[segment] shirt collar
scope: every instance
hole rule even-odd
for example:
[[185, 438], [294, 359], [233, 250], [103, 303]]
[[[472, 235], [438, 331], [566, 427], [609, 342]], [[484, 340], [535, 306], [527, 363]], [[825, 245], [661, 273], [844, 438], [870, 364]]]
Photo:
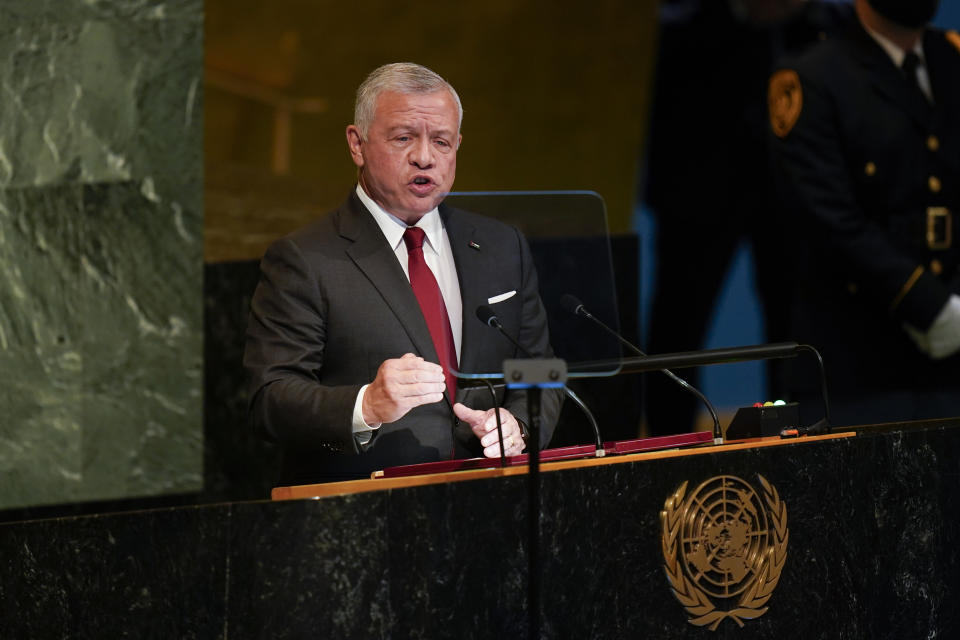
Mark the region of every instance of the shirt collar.
[[[356, 189], [356, 194], [364, 205], [371, 213], [387, 240], [392, 249], [396, 250], [402, 241], [404, 232], [408, 225], [404, 221], [384, 210], [366, 194], [361, 185], [357, 184]], [[435, 252], [439, 253], [440, 242], [442, 237], [443, 229], [437, 206], [418, 220], [415, 226], [424, 230], [428, 244]]]
[[[906, 52], [889, 39], [878, 32], [863, 24], [862, 26], [867, 32], [881, 47], [889, 56], [897, 68], [902, 67]], [[925, 64], [925, 60], [922, 45], [922, 36], [915, 44], [912, 50], [920, 59], [921, 64]]]

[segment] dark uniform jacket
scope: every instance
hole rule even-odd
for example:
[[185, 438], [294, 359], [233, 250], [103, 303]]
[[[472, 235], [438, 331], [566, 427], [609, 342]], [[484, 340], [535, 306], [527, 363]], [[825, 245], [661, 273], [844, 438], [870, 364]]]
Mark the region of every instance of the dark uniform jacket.
[[[661, 27], [646, 162], [645, 198], [656, 218], [656, 270], [647, 346], [652, 353], [690, 350], [703, 347], [728, 270], [743, 242], [749, 243], [756, 268], [756, 288], [762, 307], [767, 341], [785, 341], [791, 285], [786, 260], [776, 239], [783, 235], [781, 220], [771, 214], [774, 197], [768, 154], [767, 84], [776, 62], [787, 52], [802, 52], [828, 34], [834, 34], [853, 18], [852, 7], [841, 3], [809, 1], [791, 15], [775, 23], [755, 25], [726, 0], [666, 0], [661, 3]], [[691, 430], [699, 407], [693, 396], [664, 376], [646, 376], [646, 424], [652, 436]], [[700, 372], [693, 368], [687, 374], [695, 385]], [[773, 386], [769, 391], [777, 398], [782, 389]], [[770, 372], [778, 372], [780, 363], [773, 361]], [[780, 381], [768, 373], [772, 384]]]
[[[352, 412], [361, 385], [372, 382], [382, 361], [410, 352], [436, 363], [438, 359], [423, 314], [399, 262], [374, 219], [354, 192], [338, 210], [271, 245], [261, 262], [261, 278], [251, 303], [244, 362], [251, 384], [250, 416], [255, 429], [266, 438], [281, 443], [283, 458], [280, 483], [293, 484], [368, 476], [371, 471], [391, 466], [483, 455], [476, 436], [453, 415], [450, 399], [414, 408], [400, 420], [379, 427], [364, 453], [359, 451], [352, 433]], [[493, 306], [506, 331], [536, 356], [551, 357], [546, 315], [538, 293], [537, 277], [526, 241], [517, 229], [484, 217], [441, 205], [439, 211], [451, 243], [464, 307], [460, 367], [461, 372], [501, 372], [504, 358], [522, 357], [508, 341], [478, 320], [473, 311], [496, 295], [515, 290], [517, 294]], [[550, 439], [562, 395], [552, 390], [543, 393], [541, 446]], [[459, 384], [456, 400], [476, 409], [490, 408], [492, 400], [487, 389], [471, 389]], [[520, 420], [527, 419], [526, 393], [514, 391], [499, 399]]]
[[[936, 362], [920, 352], [903, 329], [904, 322], [925, 332], [953, 293], [960, 292], [960, 63], [960, 35], [929, 29], [923, 37], [923, 48], [935, 103], [930, 104], [858, 22], [845, 35], [825, 42], [795, 60], [786, 62], [771, 78], [770, 101], [774, 161], [781, 178], [783, 202], [793, 213], [790, 241], [796, 241], [799, 286], [792, 312], [792, 338], [818, 347], [823, 354], [831, 390], [840, 393], [894, 389], [946, 389], [960, 387], [960, 355]], [[800, 367], [792, 381], [794, 388], [813, 388], [817, 383], [815, 372]]]

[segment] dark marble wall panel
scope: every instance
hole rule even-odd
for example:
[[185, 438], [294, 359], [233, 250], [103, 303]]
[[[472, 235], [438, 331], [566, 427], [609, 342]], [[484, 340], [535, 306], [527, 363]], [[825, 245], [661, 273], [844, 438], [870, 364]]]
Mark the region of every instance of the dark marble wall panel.
[[[812, 443], [719, 452], [543, 473], [541, 638], [714, 638], [724, 639], [809, 638], [853, 639], [954, 638], [960, 634], [960, 548], [960, 422]], [[96, 620], [99, 637], [384, 638], [526, 638], [528, 571], [526, 478], [507, 477], [282, 503], [260, 502], [0, 525], [0, 637], [97, 637], [87, 631]], [[789, 537], [785, 566], [764, 615], [740, 625], [725, 619], [714, 632], [688, 623], [689, 614], [672, 595], [664, 570], [660, 517], [666, 499], [685, 481], [694, 486], [717, 475], [734, 475], [756, 486], [758, 473], [773, 485], [786, 508]]]
[[[712, 636], [719, 638], [769, 638], [773, 637], [862, 638], [951, 637], [960, 630], [960, 618], [952, 604], [960, 587], [960, 501], [956, 496], [960, 474], [960, 432], [956, 428], [861, 436], [855, 439], [662, 460], [648, 464], [601, 467], [589, 474], [573, 471], [544, 476], [544, 553], [547, 560], [543, 606], [547, 637], [621, 638], [626, 637], [701, 638], [707, 630], [689, 625], [683, 606], [670, 595], [661, 547], [659, 515], [666, 499], [686, 480], [693, 486], [716, 475], [734, 475], [758, 486], [757, 475], [761, 474], [776, 488], [787, 509], [789, 540], [786, 564], [766, 614], [741, 628], [726, 619]], [[551, 589], [550, 585], [578, 585], [579, 591]], [[582, 592], [600, 596], [583, 598]]]
[[231, 523], [230, 565], [231, 587], [227, 616], [230, 633], [246, 638], [458, 638], [511, 638], [526, 626], [526, 491], [521, 477], [498, 481], [429, 486], [413, 491], [393, 491], [287, 503], [234, 505]]
[[206, 502], [266, 499], [277, 480], [280, 463], [278, 448], [255, 435], [247, 418], [248, 392], [242, 364], [245, 334], [251, 299], [259, 277], [259, 260], [227, 263], [207, 263], [204, 268], [204, 489], [202, 497]]
[[65, 2], [50, 0], [9, 0], [0, 7], [0, 303], [0, 508], [188, 492], [202, 487], [202, 91], [202, 0]]
[[[385, 517], [388, 494], [353, 496], [339, 499], [328, 509], [316, 509], [316, 503], [262, 504], [234, 505], [230, 536], [230, 556], [231, 588], [226, 623], [231, 638], [319, 638], [361, 639], [388, 637], [393, 624], [392, 605], [389, 591], [392, 574], [381, 565], [390, 542]], [[319, 608], [328, 611], [331, 615], [315, 616]], [[268, 518], [263, 517], [264, 508], [273, 514]]]
[[385, 559], [391, 575], [391, 600], [394, 616], [394, 627], [403, 637], [427, 639], [440, 637], [467, 638], [515, 638], [526, 623], [525, 606], [527, 583], [527, 495], [523, 478], [507, 478], [497, 483], [465, 483], [461, 485], [436, 485], [420, 495], [402, 491], [393, 492], [387, 514], [389, 547]]
[[203, 509], [189, 508], [35, 522], [19, 525], [0, 525], [0, 543], [6, 551], [0, 560], [0, 638], [71, 638], [80, 640], [110, 638], [205, 639], [224, 638], [225, 601], [228, 572], [226, 554], [229, 506]]

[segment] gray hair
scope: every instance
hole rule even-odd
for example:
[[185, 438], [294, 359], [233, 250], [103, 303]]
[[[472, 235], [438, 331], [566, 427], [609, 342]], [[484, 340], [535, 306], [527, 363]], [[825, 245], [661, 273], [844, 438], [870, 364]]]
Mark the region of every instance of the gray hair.
[[391, 91], [403, 94], [427, 94], [442, 90], [448, 90], [456, 103], [458, 114], [458, 133], [463, 117], [463, 110], [459, 96], [453, 87], [439, 75], [426, 67], [413, 63], [406, 62], [386, 64], [372, 71], [358, 89], [355, 103], [354, 124], [359, 130], [362, 137], [366, 139], [371, 124], [373, 120], [378, 98], [384, 92]]

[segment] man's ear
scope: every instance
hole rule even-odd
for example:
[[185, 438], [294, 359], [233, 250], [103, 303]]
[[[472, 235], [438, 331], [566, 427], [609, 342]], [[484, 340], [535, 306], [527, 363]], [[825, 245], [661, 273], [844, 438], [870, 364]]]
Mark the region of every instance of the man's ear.
[[359, 167], [364, 167], [364, 161], [362, 147], [362, 137], [359, 130], [355, 125], [351, 124], [346, 127], [346, 137], [351, 156], [356, 166]]

